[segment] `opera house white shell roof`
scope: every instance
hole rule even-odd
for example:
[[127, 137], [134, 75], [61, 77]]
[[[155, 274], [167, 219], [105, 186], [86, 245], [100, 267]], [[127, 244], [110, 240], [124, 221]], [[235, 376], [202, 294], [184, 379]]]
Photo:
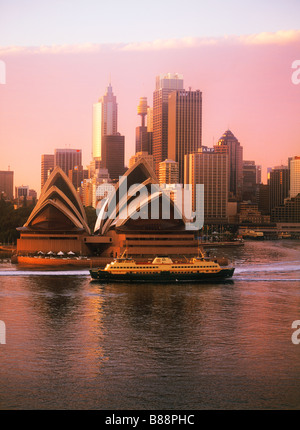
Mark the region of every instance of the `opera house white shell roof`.
[[37, 204], [33, 210], [24, 226], [19, 228], [20, 231], [37, 231], [41, 232], [52, 231], [74, 231], [90, 233], [84, 208], [78, 194], [70, 180], [60, 167], [56, 166], [47, 180], [43, 188]]
[[[160, 189], [157, 178], [152, 168], [144, 158], [140, 158], [131, 168], [127, 170], [117, 185], [115, 191], [109, 197], [102, 200], [98, 210], [98, 216], [94, 230], [94, 234], [105, 235], [110, 229], [125, 230], [146, 230], [179, 229], [184, 228], [185, 219], [177, 207], [167, 194]], [[167, 208], [168, 213], [164, 214], [161, 208]], [[153, 208], [159, 208], [153, 217]]]

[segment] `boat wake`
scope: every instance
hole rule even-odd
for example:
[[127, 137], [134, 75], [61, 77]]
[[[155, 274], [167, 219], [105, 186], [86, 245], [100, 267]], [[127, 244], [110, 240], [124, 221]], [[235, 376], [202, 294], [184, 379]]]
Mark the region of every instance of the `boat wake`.
[[265, 265], [257, 264], [238, 266], [236, 266], [235, 273], [255, 273], [268, 272], [277, 273], [286, 272], [290, 273], [291, 272], [300, 271], [300, 263], [295, 261], [292, 262], [276, 263], [263, 264]]
[[53, 276], [80, 276], [84, 277], [89, 276], [89, 272], [87, 271], [78, 271], [80, 270], [75, 271], [69, 270], [71, 271], [38, 271], [30, 270], [26, 271], [12, 270], [4, 270], [0, 271], [0, 276]]
[[234, 276], [234, 280], [249, 281], [300, 281], [300, 266], [299, 262], [295, 261], [291, 261], [289, 262], [273, 263], [265, 264], [236, 266]]
[[[232, 279], [238, 281], [300, 281], [300, 263], [296, 261], [289, 261], [285, 262], [264, 264], [249, 264], [241, 263], [241, 265], [236, 264], [234, 275]], [[44, 276], [66, 276], [89, 277], [90, 275], [88, 270], [31, 270], [12, 270], [9, 268], [0, 270], [0, 276], [10, 277], [12, 276], [21, 277]]]

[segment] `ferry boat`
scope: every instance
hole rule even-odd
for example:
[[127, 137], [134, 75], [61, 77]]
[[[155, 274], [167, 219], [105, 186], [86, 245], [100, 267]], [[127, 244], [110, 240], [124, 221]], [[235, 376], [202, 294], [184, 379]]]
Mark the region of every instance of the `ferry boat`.
[[291, 238], [291, 234], [290, 234], [286, 232], [282, 232], [278, 234], [278, 239], [289, 239]]
[[257, 240], [264, 240], [264, 233], [259, 231], [249, 230], [248, 230], [243, 233], [242, 234], [243, 238]]
[[152, 261], [147, 263], [138, 263], [131, 258], [117, 258], [112, 262], [106, 265], [105, 269], [90, 269], [90, 274], [93, 280], [105, 282], [155, 282], [159, 283], [188, 282], [215, 282], [227, 280], [233, 276], [234, 268], [232, 267], [221, 268], [220, 264], [215, 260], [209, 260], [203, 256], [190, 259], [183, 262], [174, 261], [170, 258], [165, 256], [157, 257]]

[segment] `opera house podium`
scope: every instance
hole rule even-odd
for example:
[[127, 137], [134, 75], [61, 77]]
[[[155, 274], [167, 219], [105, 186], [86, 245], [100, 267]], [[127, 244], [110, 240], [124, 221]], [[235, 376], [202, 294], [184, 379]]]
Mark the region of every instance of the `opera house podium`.
[[[56, 253], [60, 251], [67, 253], [71, 250], [77, 254], [89, 256], [114, 257], [119, 256], [126, 251], [127, 255], [142, 258], [151, 258], [156, 255], [167, 255], [171, 256], [186, 255], [192, 256], [197, 254], [198, 249], [197, 232], [186, 228], [187, 221], [174, 202], [159, 186], [158, 181], [152, 168], [145, 159], [140, 158], [131, 168], [127, 170], [116, 185], [112, 186], [113, 192], [101, 201], [101, 207], [97, 209], [98, 217], [92, 234], [88, 225], [85, 210], [78, 194], [69, 179], [60, 168], [56, 167], [47, 180], [43, 188], [38, 202], [24, 226], [18, 228], [20, 235], [17, 245], [17, 255], [26, 255], [41, 252], [46, 253], [51, 250]], [[167, 208], [167, 217], [163, 211]]]

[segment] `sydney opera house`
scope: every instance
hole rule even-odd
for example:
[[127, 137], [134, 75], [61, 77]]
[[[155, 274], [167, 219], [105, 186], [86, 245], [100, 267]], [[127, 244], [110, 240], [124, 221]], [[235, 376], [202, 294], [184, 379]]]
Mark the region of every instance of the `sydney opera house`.
[[112, 192], [104, 196], [97, 210], [98, 217], [92, 232], [89, 228], [85, 211], [79, 196], [68, 177], [60, 168], [56, 167], [45, 183], [37, 204], [33, 210], [24, 226], [18, 228], [20, 235], [17, 245], [17, 252], [18, 256], [32, 255], [38, 252], [46, 254], [50, 251], [56, 253], [60, 251], [64, 253], [72, 252], [78, 255], [93, 257], [112, 257], [121, 256], [125, 251], [128, 256], [145, 258], [157, 255], [196, 255], [198, 249], [196, 231], [186, 228], [188, 221], [174, 201], [159, 187], [157, 178], [152, 168], [145, 159], [141, 158], [132, 167], [128, 169], [115, 186], [112, 185]]

